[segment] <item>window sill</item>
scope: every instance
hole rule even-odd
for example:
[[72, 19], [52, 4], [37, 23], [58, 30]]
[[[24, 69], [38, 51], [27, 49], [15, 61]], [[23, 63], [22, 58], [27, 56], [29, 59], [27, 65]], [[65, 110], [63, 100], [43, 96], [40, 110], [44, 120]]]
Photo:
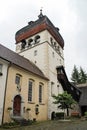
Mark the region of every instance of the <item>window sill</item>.
[[29, 104], [35, 104], [35, 102], [32, 102], [28, 101]]
[[45, 105], [45, 103], [39, 103], [39, 105]]

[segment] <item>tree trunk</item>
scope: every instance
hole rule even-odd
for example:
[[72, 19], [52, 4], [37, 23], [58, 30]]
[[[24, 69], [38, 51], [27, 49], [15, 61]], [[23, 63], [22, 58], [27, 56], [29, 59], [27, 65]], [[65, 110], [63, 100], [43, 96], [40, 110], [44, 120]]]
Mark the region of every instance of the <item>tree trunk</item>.
[[69, 116], [69, 109], [67, 107], [67, 116]]

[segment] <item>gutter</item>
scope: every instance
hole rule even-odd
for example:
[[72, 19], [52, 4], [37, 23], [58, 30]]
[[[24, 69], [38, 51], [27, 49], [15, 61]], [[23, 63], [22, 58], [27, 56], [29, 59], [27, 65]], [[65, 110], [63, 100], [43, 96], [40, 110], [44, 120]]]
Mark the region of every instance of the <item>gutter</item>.
[[8, 77], [8, 73], [11, 63], [9, 62], [7, 70], [6, 82], [5, 85], [4, 97], [3, 108], [2, 120], [1, 124], [3, 124], [4, 118], [4, 114], [5, 102], [6, 96], [7, 84]]

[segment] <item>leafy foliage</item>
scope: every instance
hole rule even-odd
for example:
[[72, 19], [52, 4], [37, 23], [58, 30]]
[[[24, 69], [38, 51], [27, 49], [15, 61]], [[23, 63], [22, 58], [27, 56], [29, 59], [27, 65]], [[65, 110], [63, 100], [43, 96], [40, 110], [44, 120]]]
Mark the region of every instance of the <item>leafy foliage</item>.
[[70, 93], [69, 95], [65, 90], [63, 93], [58, 95], [58, 96], [53, 95], [53, 97], [55, 101], [52, 103], [57, 104], [58, 104], [58, 108], [63, 109], [67, 109], [68, 111], [69, 108], [72, 109], [72, 104], [76, 103], [72, 97]]
[[87, 118], [87, 111], [84, 113]]
[[79, 71], [78, 68], [74, 65], [73, 71], [71, 75], [71, 80], [75, 83], [77, 84], [86, 83], [87, 79], [87, 74], [83, 69], [81, 66]]
[[87, 79], [87, 74], [86, 73], [82, 68], [81, 66], [80, 69], [80, 82], [82, 83], [86, 83]]
[[74, 68], [73, 71], [71, 75], [71, 79], [75, 84], [76, 82], [76, 84], [80, 82], [79, 72], [76, 66], [74, 64]]

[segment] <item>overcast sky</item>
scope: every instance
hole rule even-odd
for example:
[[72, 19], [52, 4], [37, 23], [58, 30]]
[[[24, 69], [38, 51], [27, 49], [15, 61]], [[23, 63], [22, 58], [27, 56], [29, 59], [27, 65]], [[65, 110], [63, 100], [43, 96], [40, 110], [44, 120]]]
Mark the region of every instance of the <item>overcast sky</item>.
[[64, 52], [66, 72], [67, 72], [67, 76], [70, 78], [74, 65], [76, 65], [79, 69], [80, 65], [87, 73], [87, 58], [86, 60], [87, 54], [87, 10], [87, 0], [0, 0], [0, 44], [1, 44], [15, 51], [15, 34], [18, 30], [27, 25], [29, 21], [33, 21], [37, 20], [41, 7], [43, 7], [43, 15], [45, 15], [51, 20], [54, 25], [60, 29], [60, 32], [65, 42]]

